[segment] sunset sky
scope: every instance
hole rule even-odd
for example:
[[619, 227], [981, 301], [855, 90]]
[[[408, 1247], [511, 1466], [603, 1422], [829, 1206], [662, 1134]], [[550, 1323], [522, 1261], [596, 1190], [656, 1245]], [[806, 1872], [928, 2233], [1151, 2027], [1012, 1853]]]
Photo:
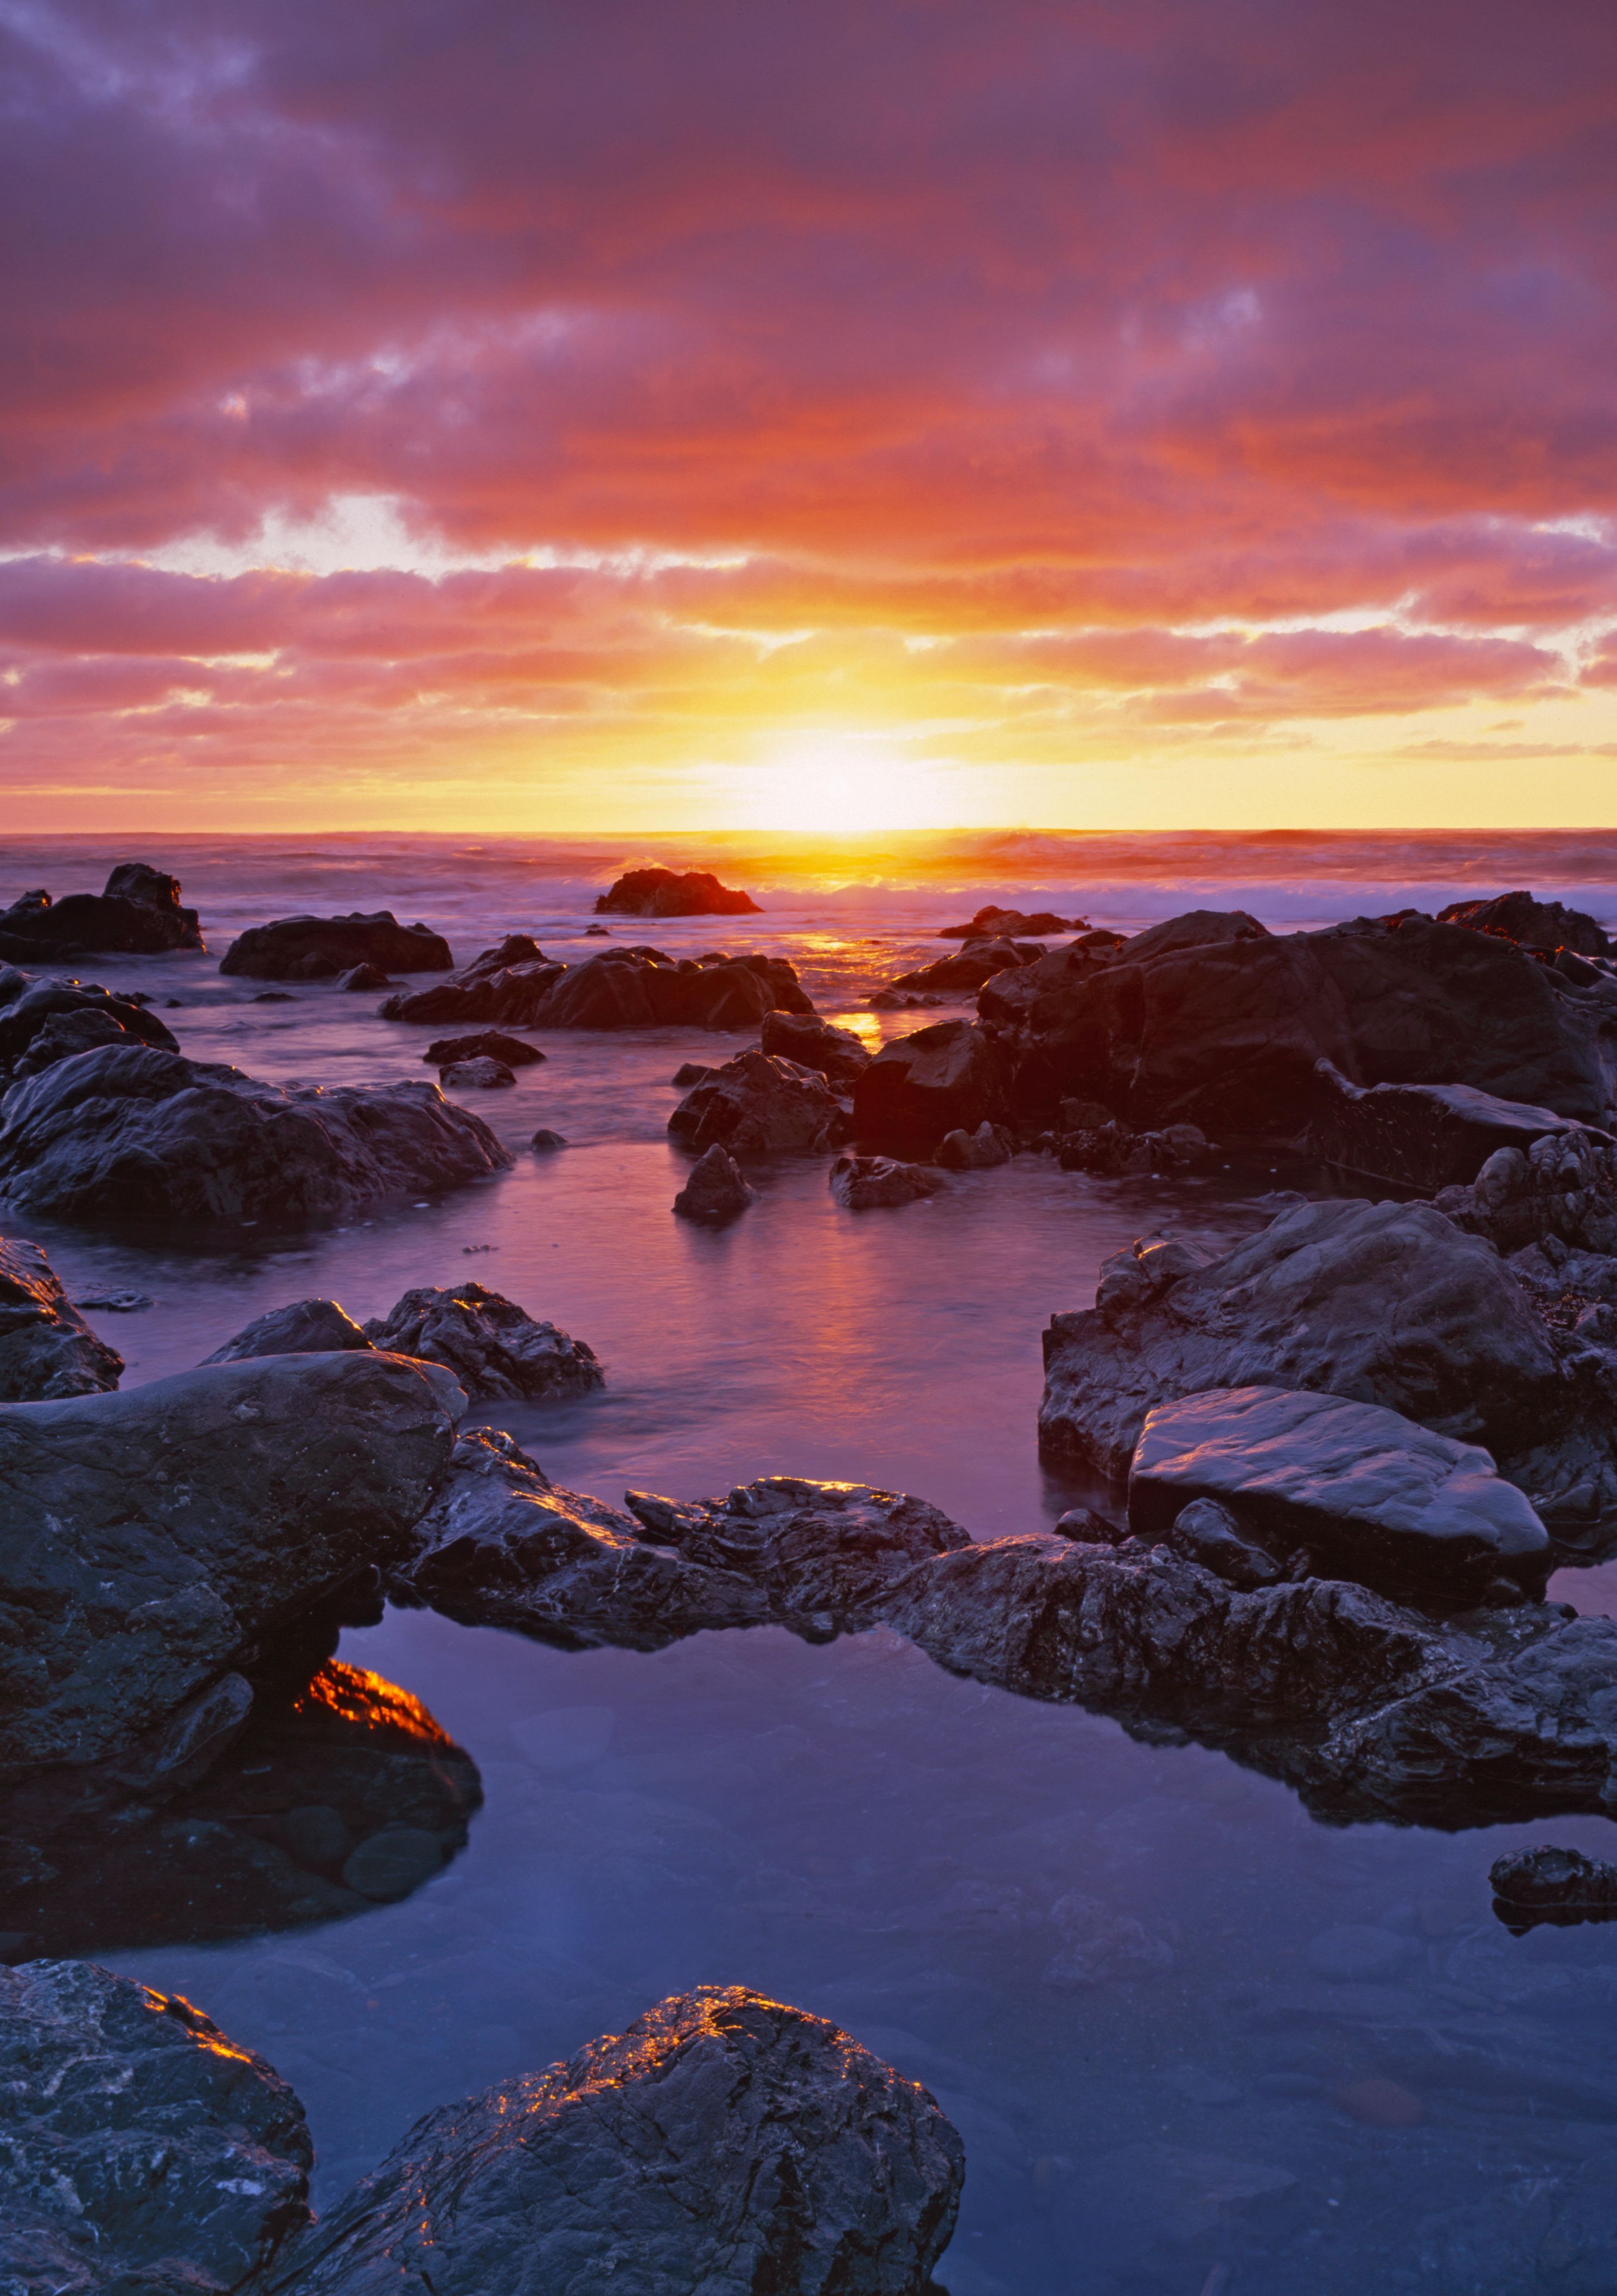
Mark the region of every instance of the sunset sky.
[[0, 0], [7, 275], [0, 304], [0, 811], [17, 827], [633, 829], [1609, 823], [1617, 750], [1617, 16], [1611, 0], [1129, 0], [1129, 4], [772, 0]]

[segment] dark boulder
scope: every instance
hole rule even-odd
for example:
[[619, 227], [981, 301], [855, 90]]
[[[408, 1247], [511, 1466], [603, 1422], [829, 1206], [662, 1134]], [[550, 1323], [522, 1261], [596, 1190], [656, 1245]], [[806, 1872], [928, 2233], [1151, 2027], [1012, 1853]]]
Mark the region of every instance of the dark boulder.
[[1487, 1452], [1432, 1433], [1393, 1411], [1331, 1395], [1260, 1386], [1202, 1391], [1154, 1409], [1146, 1418], [1129, 1468], [1128, 1508], [1130, 1530], [1147, 1539], [1168, 1533], [1194, 1501], [1214, 1501], [1229, 1513], [1240, 1532], [1279, 1564], [1305, 1549], [1317, 1575], [1472, 1605], [1496, 1578], [1541, 1594], [1549, 1562], [1548, 1535], [1523, 1493], [1499, 1477]]
[[983, 1029], [962, 1019], [937, 1023], [886, 1045], [856, 1082], [853, 1097], [854, 1127], [858, 1140], [885, 1152], [929, 1155], [946, 1134], [959, 1129], [973, 1132], [985, 1120], [997, 1124], [1007, 1115], [1008, 1064], [997, 1042]]
[[723, 1222], [733, 1218], [756, 1200], [756, 1194], [726, 1150], [716, 1142], [700, 1158], [673, 1202], [673, 1212], [688, 1219], [705, 1222]]
[[1115, 960], [1112, 947], [1096, 948], [1073, 943], [1039, 955], [1032, 963], [997, 972], [980, 991], [977, 1000], [978, 1018], [1009, 1043], [1029, 1046], [1058, 1029], [1068, 1014], [1068, 993], [1088, 982]]
[[0, 914], [0, 959], [20, 964], [94, 952], [151, 955], [176, 949], [204, 949], [196, 910], [181, 906], [178, 880], [135, 862], [114, 867], [101, 895], [74, 894], [53, 904], [44, 891], [29, 892]]
[[1426, 1193], [1473, 1182], [1487, 1158], [1502, 1146], [1528, 1149], [1539, 1138], [1586, 1129], [1550, 1110], [1509, 1102], [1466, 1086], [1383, 1084], [1366, 1088], [1351, 1084], [1326, 1060], [1317, 1064], [1316, 1095], [1309, 1129], [1309, 1150], [1322, 1160], [1343, 1169], [1417, 1189]]
[[939, 1175], [924, 1167], [881, 1155], [870, 1156], [845, 1152], [835, 1160], [829, 1175], [829, 1189], [835, 1201], [851, 1211], [895, 1208], [937, 1194], [944, 1185]]
[[18, 2294], [70, 2290], [73, 2296], [205, 2296], [256, 2282], [290, 2235], [308, 2223], [307, 2189], [313, 2152], [301, 2103], [265, 2061], [229, 2040], [200, 2010], [100, 1968], [66, 1960], [37, 1960], [0, 1972], [0, 2275]]
[[627, 873], [617, 879], [608, 891], [597, 897], [595, 906], [597, 914], [618, 914], [651, 917], [676, 917], [705, 914], [735, 915], [762, 913], [747, 893], [725, 888], [713, 874], [699, 872], [676, 873], [666, 868], [653, 867]]
[[920, 2296], [954, 2228], [965, 2159], [959, 2137], [927, 2091], [901, 2079], [834, 2025], [743, 1988], [706, 1987], [661, 2002], [624, 2031], [594, 2042], [570, 2061], [429, 2115], [285, 2256], [268, 2284], [276, 2296], [378, 2296], [429, 2285], [439, 2296], [538, 2296], [538, 2291], [629, 2296]]
[[442, 1067], [486, 1056], [498, 1062], [510, 1070], [542, 1062], [547, 1058], [543, 1051], [498, 1029], [487, 1029], [434, 1040], [422, 1056], [425, 1062]]
[[421, 990], [400, 990], [379, 1006], [380, 1017], [421, 1024], [491, 1022], [506, 1028], [530, 1026], [565, 966], [549, 959], [529, 936], [512, 934], [445, 980]]
[[716, 1064], [693, 1062], [682, 1062], [670, 1079], [672, 1085], [683, 1090], [711, 1078], [720, 1072]]
[[516, 1080], [513, 1071], [501, 1061], [486, 1055], [447, 1064], [440, 1072], [440, 1084], [445, 1090], [500, 1089], [514, 1086]]
[[487, 1022], [525, 1028], [613, 1029], [644, 1026], [686, 1026], [730, 1030], [756, 1027], [773, 1009], [813, 1013], [790, 963], [759, 955], [732, 958], [717, 952], [701, 958], [677, 960], [649, 947], [617, 946], [572, 966], [550, 964], [526, 937], [514, 936], [444, 984], [387, 999], [380, 1009], [384, 1018], [418, 1023]]
[[1014, 1152], [1014, 1142], [1010, 1132], [986, 1120], [973, 1132], [958, 1129], [946, 1135], [937, 1147], [936, 1161], [947, 1169], [976, 1169], [995, 1168], [1009, 1160]]
[[233, 943], [219, 964], [221, 973], [273, 980], [312, 980], [340, 975], [360, 964], [373, 965], [384, 972], [448, 971], [454, 963], [447, 941], [422, 924], [401, 925], [390, 911], [321, 918], [305, 914], [247, 929]]
[[848, 1136], [848, 1115], [822, 1073], [757, 1050], [742, 1053], [692, 1089], [669, 1117], [668, 1131], [683, 1146], [702, 1153], [717, 1144], [733, 1154], [813, 1153], [835, 1146]]
[[871, 1053], [853, 1031], [830, 1024], [816, 1015], [776, 1010], [764, 1016], [760, 1034], [760, 1049], [767, 1054], [786, 1059], [798, 1066], [818, 1070], [840, 1089], [848, 1089], [870, 1063]]
[[565, 1147], [568, 1144], [565, 1136], [552, 1128], [541, 1128], [532, 1135], [529, 1145], [536, 1152], [546, 1153]]
[[899, 975], [891, 984], [894, 989], [963, 996], [975, 992], [1001, 972], [1015, 970], [1037, 961], [1046, 953], [1035, 944], [1019, 945], [1005, 938], [969, 942], [964, 949]]
[[37, 981], [25, 972], [0, 967], [0, 1084], [35, 1074], [74, 1054], [104, 1044], [144, 1045], [177, 1053], [177, 1041], [167, 1026], [135, 1001], [78, 981]]
[[226, 1364], [155, 1382], [131, 1392], [0, 1406], [0, 1766], [100, 1761], [136, 1742], [237, 1666], [267, 1630], [399, 1548], [447, 1475], [460, 1396], [436, 1367], [358, 1351]]
[[57, 1399], [114, 1390], [125, 1366], [120, 1356], [95, 1335], [67, 1297], [40, 1247], [19, 1239], [0, 1238], [0, 1403]]
[[9, 1090], [0, 1111], [0, 1194], [12, 1203], [84, 1225], [151, 1219], [209, 1223], [265, 1218], [294, 1224], [342, 1219], [391, 1198], [464, 1185], [509, 1168], [513, 1157], [485, 1123], [423, 1081], [374, 1087], [270, 1085], [222, 1065], [195, 1063], [158, 1049], [112, 1045], [81, 1054]]
[[209, 1364], [251, 1360], [272, 1356], [370, 1349], [373, 1344], [357, 1324], [333, 1300], [309, 1297], [259, 1316], [203, 1360]]
[[1541, 1924], [1563, 1926], [1617, 1919], [1617, 1866], [1576, 1850], [1547, 1845], [1508, 1853], [1495, 1861], [1489, 1873], [1496, 1915], [1518, 1935]]
[[[1219, 1500], [1203, 1496], [1193, 1500], [1174, 1516], [1165, 1533], [1166, 1544], [1235, 1587], [1246, 1589], [1274, 1584], [1287, 1575], [1266, 1549], [1248, 1537], [1238, 1516]], [[1069, 1538], [1102, 1537], [1103, 1544], [1120, 1540], [1123, 1535], [1106, 1524], [1099, 1533], [1087, 1526], [1079, 1529], [1065, 1515], [1055, 1525], [1057, 1531]]]
[[1564, 949], [1584, 956], [1610, 957], [1613, 952], [1609, 937], [1593, 917], [1555, 900], [1539, 901], [1530, 891], [1519, 890], [1487, 898], [1476, 898], [1453, 903], [1438, 913], [1438, 920], [1498, 937], [1523, 947], [1552, 955]]
[[1086, 931], [1084, 920], [1065, 921], [1048, 910], [1031, 913], [988, 906], [976, 912], [969, 922], [940, 929], [939, 937], [966, 941], [1023, 937], [1042, 938], [1070, 931]]
[[349, 968], [338, 976], [336, 985], [339, 990], [350, 993], [371, 992], [393, 987], [397, 985], [390, 974], [374, 964], [362, 963]]
[[579, 1396], [603, 1386], [604, 1376], [592, 1349], [548, 1322], [537, 1321], [509, 1300], [473, 1281], [455, 1287], [411, 1289], [403, 1295], [387, 1316], [366, 1322], [363, 1333], [374, 1348], [447, 1366], [471, 1400], [481, 1402], [521, 1398], [549, 1399]]

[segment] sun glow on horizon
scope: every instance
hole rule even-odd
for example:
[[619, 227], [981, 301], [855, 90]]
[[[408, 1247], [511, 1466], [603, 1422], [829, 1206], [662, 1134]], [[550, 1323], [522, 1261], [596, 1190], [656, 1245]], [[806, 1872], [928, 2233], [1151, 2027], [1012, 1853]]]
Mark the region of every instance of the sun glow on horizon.
[[775, 741], [756, 765], [742, 770], [735, 788], [735, 826], [749, 830], [793, 832], [832, 837], [948, 828], [953, 798], [948, 775], [936, 767], [898, 753], [889, 736], [852, 732], [826, 732], [795, 735]]

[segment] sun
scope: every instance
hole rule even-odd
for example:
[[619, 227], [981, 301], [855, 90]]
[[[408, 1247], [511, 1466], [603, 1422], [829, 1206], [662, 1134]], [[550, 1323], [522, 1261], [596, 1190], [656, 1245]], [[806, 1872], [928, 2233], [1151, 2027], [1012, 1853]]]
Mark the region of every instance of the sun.
[[897, 754], [889, 736], [842, 733], [793, 735], [775, 741], [757, 764], [743, 770], [739, 794], [745, 828], [806, 832], [833, 838], [946, 826], [946, 799], [935, 772], [915, 759]]

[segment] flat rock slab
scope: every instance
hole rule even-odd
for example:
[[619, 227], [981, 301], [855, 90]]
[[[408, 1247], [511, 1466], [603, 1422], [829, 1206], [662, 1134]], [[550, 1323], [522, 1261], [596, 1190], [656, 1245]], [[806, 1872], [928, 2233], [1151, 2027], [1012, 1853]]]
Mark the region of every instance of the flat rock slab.
[[1497, 1574], [1540, 1587], [1548, 1562], [1548, 1534], [1523, 1494], [1500, 1478], [1488, 1453], [1435, 1434], [1394, 1412], [1334, 1396], [1266, 1387], [1203, 1391], [1148, 1414], [1131, 1464], [1129, 1486], [1129, 1529], [1141, 1537], [1165, 1533], [1192, 1501], [1217, 1500], [1272, 1554], [1308, 1548], [1321, 1575], [1389, 1587], [1432, 1585], [1461, 1598]]
[[124, 1367], [122, 1357], [95, 1335], [66, 1295], [40, 1246], [21, 1239], [0, 1238], [0, 1403], [53, 1399], [107, 1391], [116, 1387]]
[[741, 1988], [706, 1988], [661, 2003], [621, 2034], [594, 2042], [570, 2061], [425, 2117], [388, 2159], [295, 2245], [268, 2282], [275, 2296], [382, 2296], [430, 2286], [437, 2296], [529, 2296], [565, 2289], [573, 2296], [917, 2296], [952, 2233], [964, 2168], [962, 2141], [934, 2101], [830, 2023]]

